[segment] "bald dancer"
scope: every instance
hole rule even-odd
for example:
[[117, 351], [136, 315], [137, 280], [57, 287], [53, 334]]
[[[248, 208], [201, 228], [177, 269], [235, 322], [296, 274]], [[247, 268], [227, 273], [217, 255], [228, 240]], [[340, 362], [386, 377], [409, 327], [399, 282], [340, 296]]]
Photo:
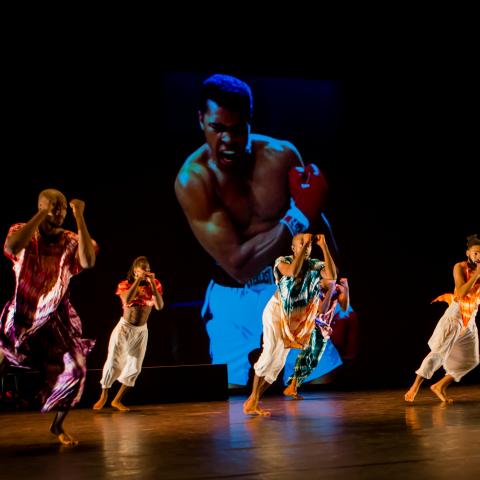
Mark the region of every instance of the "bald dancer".
[[[304, 349], [308, 347], [311, 335], [315, 327], [315, 321], [321, 299], [321, 278], [335, 278], [336, 270], [334, 263], [327, 246], [324, 235], [314, 235], [305, 233], [296, 235], [292, 241], [292, 255], [278, 258], [275, 263], [274, 272], [277, 285], [277, 290], [266, 305], [263, 315], [263, 352], [254, 366], [255, 374], [251, 396], [244, 402], [243, 409], [245, 414], [269, 416], [270, 412], [260, 407], [259, 402], [262, 395], [277, 378], [284, 365], [288, 354], [291, 348]], [[322, 250], [325, 261], [310, 258], [313, 239]]]
[[14, 224], [9, 230], [4, 247], [4, 253], [12, 261], [16, 284], [14, 297], [7, 303], [0, 317], [0, 350], [4, 356], [3, 361], [11, 365], [40, 370], [46, 381], [41, 396], [43, 403], [42, 412], [57, 411], [50, 430], [62, 444], [72, 446], [79, 442], [64, 430], [63, 423], [70, 409], [80, 400], [84, 386], [86, 371], [86, 357], [95, 342], [82, 338], [82, 325], [79, 317], [69, 301], [69, 286], [71, 278], [87, 268], [95, 266], [97, 246], [90, 236], [84, 217], [85, 202], [78, 199], [70, 200], [69, 205], [77, 225], [77, 234], [62, 228], [67, 212], [67, 201], [64, 194], [54, 188], [40, 192], [38, 199], [38, 211], [28, 222]]

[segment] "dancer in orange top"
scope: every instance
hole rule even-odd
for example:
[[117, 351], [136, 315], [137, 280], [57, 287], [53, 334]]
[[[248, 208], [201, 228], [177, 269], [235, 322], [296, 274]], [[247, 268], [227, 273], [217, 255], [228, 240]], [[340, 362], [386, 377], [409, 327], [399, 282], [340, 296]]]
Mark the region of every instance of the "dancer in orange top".
[[102, 392], [100, 397], [93, 407], [96, 411], [102, 409], [108, 398], [108, 392], [115, 380], [120, 381], [121, 387], [110, 405], [120, 411], [130, 410], [122, 402], [122, 398], [128, 388], [133, 387], [137, 378], [140, 373], [147, 346], [148, 336], [147, 322], [153, 306], [159, 311], [164, 307], [162, 286], [150, 269], [150, 264], [146, 257], [142, 256], [135, 259], [127, 275], [127, 279], [121, 282], [118, 286], [116, 293], [121, 299], [123, 306], [123, 315], [119, 322], [112, 332], [109, 343], [107, 360], [104, 366], [101, 382]]
[[442, 365], [447, 373], [441, 380], [430, 387], [442, 402], [452, 402], [446, 395], [446, 390], [453, 381], [458, 382], [466, 374], [479, 364], [479, 347], [478, 332], [475, 319], [480, 301], [480, 239], [476, 234], [467, 238], [467, 260], [456, 264], [453, 269], [455, 288], [454, 294], [444, 294], [433, 301], [445, 301], [450, 304], [438, 323], [428, 343], [431, 351], [425, 358], [417, 372], [416, 379], [405, 395], [405, 401], [413, 402], [424, 379], [430, 379], [435, 371]]

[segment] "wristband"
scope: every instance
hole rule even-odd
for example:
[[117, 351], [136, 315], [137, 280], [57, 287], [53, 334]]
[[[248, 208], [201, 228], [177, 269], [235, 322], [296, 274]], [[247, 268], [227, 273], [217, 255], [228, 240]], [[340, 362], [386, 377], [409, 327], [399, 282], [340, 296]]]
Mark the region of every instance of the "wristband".
[[308, 219], [296, 205], [292, 197], [290, 203], [290, 207], [285, 214], [285, 215], [280, 221], [280, 223], [284, 224], [289, 230], [293, 236], [299, 233], [305, 232], [308, 228], [310, 223]]

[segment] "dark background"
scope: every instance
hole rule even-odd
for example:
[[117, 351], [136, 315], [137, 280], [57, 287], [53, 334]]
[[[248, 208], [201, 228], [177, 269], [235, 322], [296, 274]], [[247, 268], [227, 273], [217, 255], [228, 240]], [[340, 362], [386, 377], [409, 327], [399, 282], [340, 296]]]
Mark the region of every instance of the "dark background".
[[[105, 48], [90, 56], [17, 58], [7, 70], [4, 98], [5, 131], [0, 194], [0, 231], [3, 239], [12, 223], [28, 220], [35, 213], [38, 191], [48, 187], [58, 188], [70, 198], [85, 199], [88, 229], [101, 247], [95, 268], [76, 277], [72, 284], [72, 302], [84, 321], [85, 336], [98, 339], [89, 361], [90, 368], [100, 368], [105, 360], [108, 338], [122, 311], [114, 293], [117, 283], [124, 278], [134, 257], [146, 254], [165, 289], [166, 310], [152, 313], [149, 323], [150, 337], [145, 366], [208, 363], [208, 341], [198, 310], [209, 278], [210, 260], [194, 239], [173, 194], [174, 177], [186, 156], [203, 142], [196, 115], [196, 94], [201, 81], [214, 72], [230, 73], [250, 82], [254, 96], [253, 131], [292, 141], [299, 149], [306, 163], [317, 162], [329, 181], [330, 192], [327, 212], [338, 243], [337, 263], [350, 280], [352, 305], [359, 314], [361, 329], [361, 352], [355, 368], [356, 386], [407, 386], [428, 349], [427, 341], [445, 305], [429, 303], [435, 296], [453, 289], [452, 264], [464, 259], [465, 236], [480, 231], [478, 208], [478, 169], [475, 159], [476, 124], [469, 120], [478, 109], [478, 94], [474, 84], [459, 78], [372, 75], [370, 79], [358, 75], [347, 80], [323, 80], [330, 75], [296, 64], [236, 65], [218, 62], [166, 65], [153, 58], [137, 62], [110, 56]], [[13, 294], [13, 277], [8, 260], [3, 257], [0, 261], [0, 299], [3, 304]], [[464, 382], [478, 382], [478, 369], [466, 377]], [[71, 213], [64, 226], [74, 229]]]

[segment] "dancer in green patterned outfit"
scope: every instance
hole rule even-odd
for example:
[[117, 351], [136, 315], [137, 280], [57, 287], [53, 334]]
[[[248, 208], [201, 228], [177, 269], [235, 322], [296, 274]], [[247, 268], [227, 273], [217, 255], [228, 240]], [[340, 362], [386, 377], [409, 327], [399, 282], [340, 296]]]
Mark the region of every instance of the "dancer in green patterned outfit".
[[[254, 365], [255, 375], [252, 392], [243, 407], [244, 413], [270, 416], [270, 411], [260, 409], [259, 402], [261, 396], [269, 386], [273, 383], [284, 366], [288, 354], [291, 348], [297, 348], [304, 349], [309, 345], [310, 337], [315, 326], [315, 321], [320, 301], [321, 289], [320, 284], [321, 278], [335, 278], [335, 266], [327, 246], [324, 235], [298, 234], [292, 240], [293, 256], [280, 257], [275, 261], [274, 274], [278, 289], [266, 305], [263, 315], [263, 350], [258, 362]], [[323, 251], [324, 261], [309, 258], [313, 239]]]

